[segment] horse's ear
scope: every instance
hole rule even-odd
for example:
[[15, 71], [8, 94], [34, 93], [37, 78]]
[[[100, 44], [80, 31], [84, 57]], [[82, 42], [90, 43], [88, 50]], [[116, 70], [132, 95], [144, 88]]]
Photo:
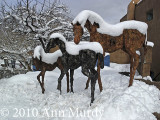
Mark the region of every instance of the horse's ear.
[[81, 24], [78, 22], [75, 24], [79, 26]]
[[100, 27], [98, 23], [94, 22], [94, 24], [98, 29]]
[[40, 55], [40, 63], [42, 61], [42, 57]]
[[71, 22], [72, 27], [73, 25], [73, 23]]

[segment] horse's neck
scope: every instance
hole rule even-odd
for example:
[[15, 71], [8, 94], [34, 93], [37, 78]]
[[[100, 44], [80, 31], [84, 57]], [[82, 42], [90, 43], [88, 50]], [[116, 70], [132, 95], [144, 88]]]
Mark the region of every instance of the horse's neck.
[[59, 48], [63, 55], [66, 54], [66, 48], [62, 48], [62, 47], [58, 45]]
[[97, 41], [98, 42], [96, 38], [94, 37], [96, 37], [97, 29], [94, 25], [93, 26], [89, 20], [87, 20], [85, 26], [90, 34], [90, 42]]
[[92, 31], [92, 25], [90, 21], [88, 19], [85, 24], [85, 26], [87, 29], [90, 34]]

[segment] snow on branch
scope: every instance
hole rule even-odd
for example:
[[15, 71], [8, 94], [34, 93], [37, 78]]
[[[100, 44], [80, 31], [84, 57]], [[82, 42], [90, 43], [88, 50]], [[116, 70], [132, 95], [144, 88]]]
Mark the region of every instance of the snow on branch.
[[[69, 11], [67, 7], [63, 4], [56, 1], [56, 0], [51, 4], [47, 5], [47, 1], [45, 0], [43, 1], [45, 2], [41, 3], [36, 0], [25, 0], [27, 1], [22, 0], [21, 2], [17, 2], [17, 6], [7, 11], [7, 9], [4, 10], [6, 10], [6, 14], [4, 14], [3, 24], [9, 28], [10, 28], [10, 21], [12, 21], [12, 32], [14, 32], [23, 33], [27, 35], [30, 34], [34, 35], [35, 38], [39, 39], [39, 41], [42, 45], [44, 49], [45, 47], [45, 45], [48, 39], [49, 35], [55, 31], [61, 32], [66, 31], [72, 31], [72, 28], [70, 27], [71, 19], [69, 16], [68, 11]], [[39, 13], [38, 3], [41, 7], [42, 5], [42, 8]]]

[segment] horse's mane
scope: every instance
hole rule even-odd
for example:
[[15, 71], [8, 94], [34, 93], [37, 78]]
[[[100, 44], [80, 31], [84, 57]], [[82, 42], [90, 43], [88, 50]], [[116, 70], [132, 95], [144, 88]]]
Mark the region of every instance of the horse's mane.
[[123, 33], [123, 30], [126, 29], [136, 29], [143, 34], [146, 34], [147, 32], [148, 25], [146, 23], [138, 21], [133, 20], [121, 22], [117, 24], [113, 25], [110, 24], [104, 21], [102, 17], [96, 13], [92, 11], [88, 10], [83, 10], [85, 11], [80, 12], [75, 18], [72, 23], [75, 24], [78, 22], [84, 29], [84, 25], [85, 25], [87, 20], [88, 20], [92, 23], [91, 24], [95, 23], [99, 24], [99, 28], [97, 28], [97, 30], [99, 33], [106, 34], [113, 36], [118, 36]]
[[42, 61], [48, 64], [53, 64], [57, 61], [58, 57], [62, 56], [62, 54], [60, 50], [58, 50], [53, 53], [45, 53], [44, 48], [43, 50], [42, 46], [38, 46], [34, 49], [34, 53], [33, 57], [39, 59], [40, 61], [40, 57]]

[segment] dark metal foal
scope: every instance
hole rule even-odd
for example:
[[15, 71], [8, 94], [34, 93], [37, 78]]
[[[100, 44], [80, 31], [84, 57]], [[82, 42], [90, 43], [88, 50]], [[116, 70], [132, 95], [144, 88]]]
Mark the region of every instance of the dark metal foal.
[[102, 54], [100, 53], [96, 53], [95, 51], [87, 49], [79, 51], [79, 55], [73, 55], [69, 54], [66, 50], [66, 46], [64, 41], [60, 40], [60, 38], [51, 38], [47, 46], [47, 50], [45, 51], [48, 51], [55, 46], [58, 45], [60, 50], [61, 50], [62, 53], [61, 62], [62, 60], [63, 70], [61, 70], [61, 74], [59, 78], [58, 79], [58, 88], [56, 88], [60, 90], [61, 93], [61, 81], [66, 73], [67, 73], [70, 68], [70, 76], [71, 92], [73, 92], [73, 78], [74, 70], [81, 66], [83, 74], [91, 79], [91, 103], [93, 103], [94, 99], [94, 94], [96, 81], [98, 78], [98, 74], [96, 70], [95, 69], [96, 62], [98, 59], [99, 57], [100, 61], [100, 67], [103, 68], [104, 66], [104, 59]]

